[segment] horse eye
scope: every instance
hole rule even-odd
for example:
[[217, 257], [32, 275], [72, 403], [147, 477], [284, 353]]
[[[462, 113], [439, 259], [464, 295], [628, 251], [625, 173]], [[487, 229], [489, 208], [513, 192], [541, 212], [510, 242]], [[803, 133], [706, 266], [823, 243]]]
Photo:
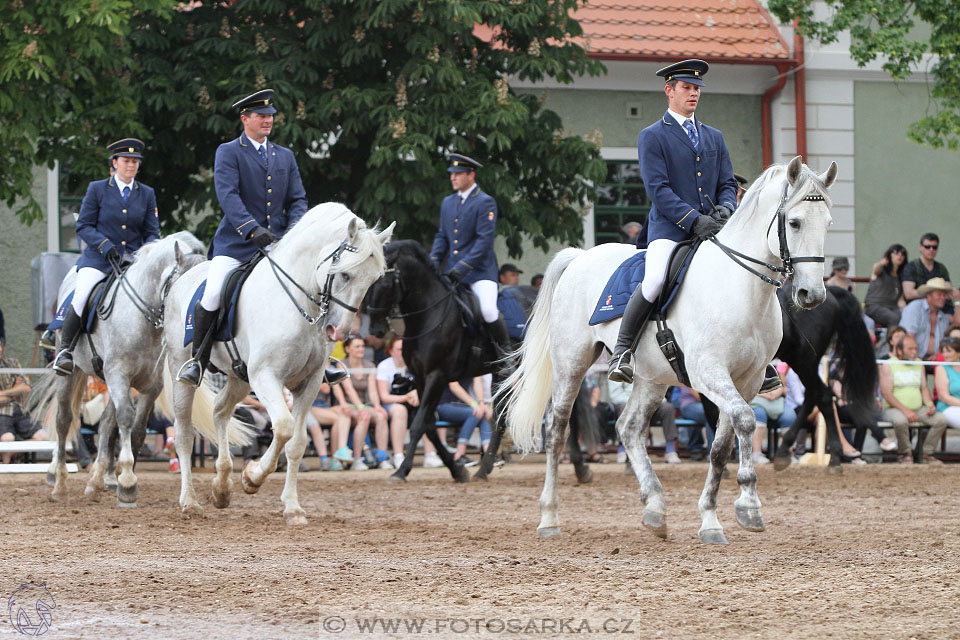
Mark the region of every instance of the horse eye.
[[795, 230], [799, 230], [801, 226], [801, 224], [799, 220], [795, 219], [791, 219], [789, 222], [790, 227]]
[[351, 277], [352, 276], [348, 273], [342, 272], [340, 275], [341, 279], [345, 281], [350, 281]]

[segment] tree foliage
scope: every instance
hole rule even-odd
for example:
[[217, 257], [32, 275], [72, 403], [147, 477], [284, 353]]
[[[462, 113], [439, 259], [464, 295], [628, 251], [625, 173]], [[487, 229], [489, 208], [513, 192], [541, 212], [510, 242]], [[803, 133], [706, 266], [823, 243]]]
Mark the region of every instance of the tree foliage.
[[[276, 89], [279, 111], [272, 138], [295, 151], [311, 205], [328, 200], [343, 201], [366, 220], [397, 220], [400, 236], [426, 240], [435, 232], [440, 199], [450, 192], [444, 154], [454, 151], [470, 155], [486, 165], [477, 175], [482, 188], [497, 199], [501, 213], [498, 231], [516, 256], [524, 233], [545, 249], [548, 238], [576, 244], [582, 237], [580, 206], [593, 195], [590, 181], [603, 178], [606, 168], [593, 142], [563, 134], [561, 119], [532, 96], [512, 91], [508, 79], [572, 81], [575, 76], [601, 73], [604, 68], [570, 40], [582, 34], [579, 25], [567, 16], [578, 0], [489, 1], [483, 0], [239, 0], [232, 2], [189, 2], [172, 12], [141, 10], [131, 16], [122, 68], [133, 71], [134, 78], [111, 92], [122, 98], [116, 112], [85, 120], [91, 131], [69, 157], [76, 161], [84, 149], [103, 145], [121, 123], [128, 127], [123, 135], [138, 135], [148, 141], [141, 178], [156, 189], [164, 230], [186, 228], [190, 213], [213, 211], [201, 225], [200, 234], [209, 237], [220, 215], [213, 187], [212, 168], [216, 146], [240, 134], [239, 117], [228, 105], [262, 87]], [[86, 179], [102, 178], [103, 164], [71, 164]], [[89, 110], [82, 99], [64, 118]]]
[[58, 159], [84, 174], [103, 176], [106, 156], [89, 153], [91, 149], [103, 146], [105, 139], [122, 131], [126, 135], [146, 135], [145, 129], [136, 121], [137, 109], [130, 86], [138, 71], [127, 44], [131, 21], [141, 11], [158, 21], [166, 19], [177, 0], [73, 0], [67, 3], [36, 0], [14, 0], [0, 4], [0, 139], [0, 199], [10, 207], [19, 206], [18, 213], [25, 222], [41, 218], [44, 212], [30, 194], [35, 164], [51, 166]]
[[781, 21], [790, 22], [798, 18], [800, 33], [824, 43], [834, 42], [841, 31], [849, 30], [851, 39], [850, 54], [861, 67], [882, 56], [884, 69], [896, 80], [901, 80], [911, 75], [924, 61], [927, 54], [935, 54], [929, 70], [934, 80], [931, 90], [937, 112], [929, 114], [909, 126], [908, 137], [916, 142], [936, 147], [947, 146], [954, 151], [960, 148], [960, 5], [956, 1], [932, 0], [824, 0], [832, 15], [821, 21], [814, 14], [815, 0], [769, 0], [769, 8]]

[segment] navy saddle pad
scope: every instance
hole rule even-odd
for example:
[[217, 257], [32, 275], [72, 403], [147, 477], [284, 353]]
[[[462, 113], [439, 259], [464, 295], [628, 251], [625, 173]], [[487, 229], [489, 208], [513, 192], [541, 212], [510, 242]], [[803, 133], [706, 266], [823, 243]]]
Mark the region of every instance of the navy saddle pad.
[[[236, 333], [237, 322], [236, 309], [237, 302], [243, 285], [257, 264], [263, 258], [262, 254], [257, 254], [254, 258], [240, 265], [228, 275], [224, 283], [217, 329], [214, 335], [214, 340], [226, 342], [232, 340]], [[205, 289], [206, 279], [197, 288], [192, 297], [188, 306], [184, 330], [184, 347], [192, 342], [194, 330], [194, 316], [195, 308], [202, 296]]]
[[[96, 309], [107, 288], [102, 281], [95, 288], [93, 294], [87, 303], [85, 311], [85, 321], [83, 327], [83, 332], [92, 333], [95, 322], [97, 318]], [[52, 331], [62, 328], [67, 310], [71, 305], [76, 290], [72, 290], [67, 296], [58, 309], [54, 319], [47, 328]]]
[[[589, 325], [595, 325], [614, 320], [622, 316], [630, 297], [643, 279], [645, 267], [646, 250], [640, 250], [620, 264], [613, 273], [605, 286], [589, 321]], [[675, 283], [660, 311], [662, 315], [674, 299], [688, 268], [692, 257], [695, 251], [691, 251], [683, 257], [683, 264]], [[670, 272], [672, 273], [675, 267], [671, 265]]]

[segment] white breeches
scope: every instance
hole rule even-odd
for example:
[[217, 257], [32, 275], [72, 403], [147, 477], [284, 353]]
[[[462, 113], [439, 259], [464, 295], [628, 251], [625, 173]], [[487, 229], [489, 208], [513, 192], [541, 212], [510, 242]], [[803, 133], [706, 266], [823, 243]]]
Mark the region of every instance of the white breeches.
[[469, 285], [479, 301], [482, 315], [486, 323], [495, 322], [498, 318], [500, 313], [497, 305], [498, 291], [498, 287], [497, 283], [491, 280], [480, 280]]
[[648, 246], [646, 254], [645, 272], [641, 287], [642, 294], [648, 302], [655, 302], [662, 290], [664, 283], [671, 253], [678, 242], [668, 239], [662, 238], [652, 241]]
[[223, 285], [228, 275], [242, 263], [239, 260], [225, 255], [219, 255], [213, 257], [210, 261], [205, 288], [200, 303], [205, 310], [210, 311], [214, 311], [220, 308]]
[[107, 278], [108, 274], [91, 267], [79, 268], [77, 276], [74, 295], [71, 305], [78, 316], [83, 317], [84, 308], [91, 293], [94, 288], [98, 283]]

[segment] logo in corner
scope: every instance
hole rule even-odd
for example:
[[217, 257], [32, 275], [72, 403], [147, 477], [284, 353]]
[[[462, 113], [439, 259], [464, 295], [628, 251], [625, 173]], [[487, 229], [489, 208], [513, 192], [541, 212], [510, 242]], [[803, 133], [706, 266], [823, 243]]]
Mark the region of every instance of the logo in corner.
[[44, 635], [49, 631], [53, 621], [53, 611], [57, 605], [45, 582], [41, 583], [24, 583], [8, 599], [8, 612], [10, 623], [20, 634], [34, 637]]
[[606, 299], [605, 302], [606, 305], [611, 305], [612, 303], [612, 294], [609, 294]]

